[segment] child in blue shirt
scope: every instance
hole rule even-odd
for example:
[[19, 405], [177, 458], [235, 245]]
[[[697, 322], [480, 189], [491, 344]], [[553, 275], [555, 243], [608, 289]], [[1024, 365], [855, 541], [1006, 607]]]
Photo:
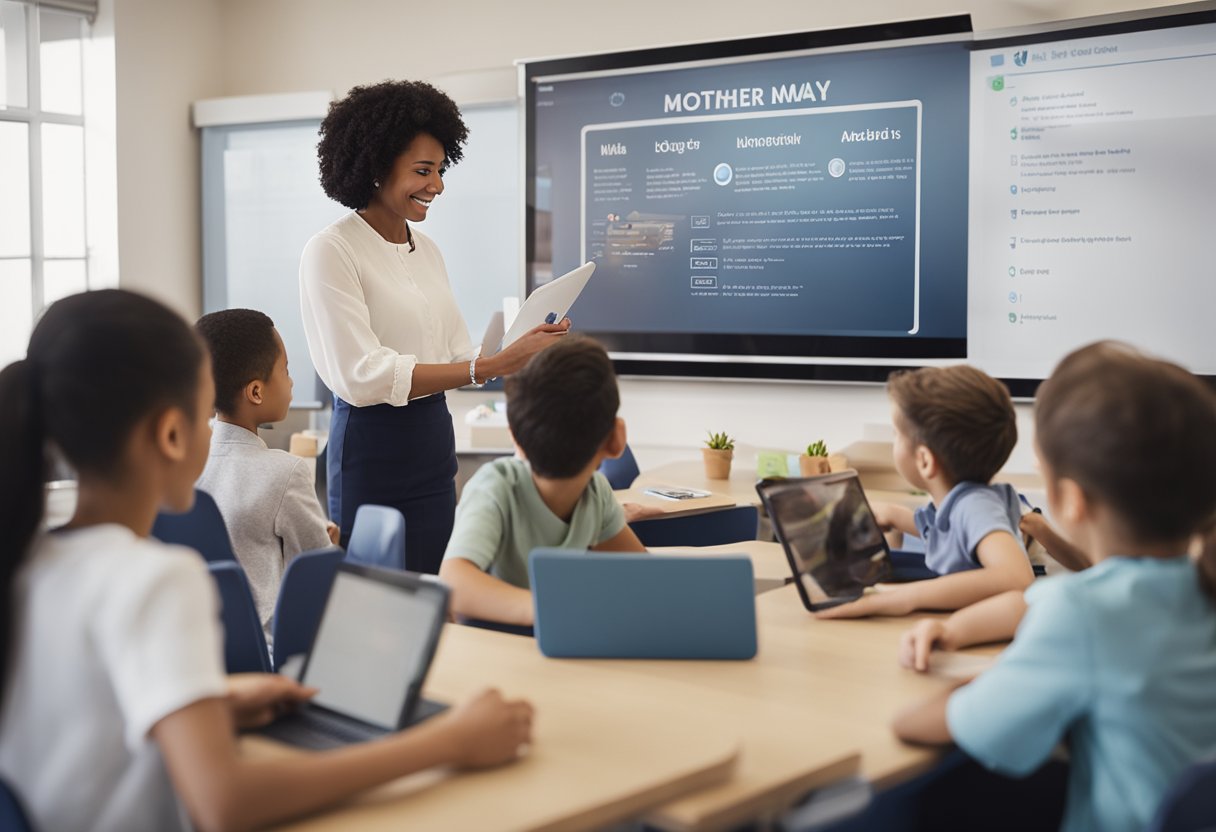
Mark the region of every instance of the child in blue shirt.
[[865, 596], [857, 601], [819, 613], [820, 618], [848, 618], [875, 615], [904, 615], [920, 609], [954, 610], [1010, 590], [1022, 590], [1033, 581], [1033, 572], [1018, 530], [1022, 511], [1016, 491], [1011, 486], [989, 484], [1011, 454], [1017, 439], [1016, 419], [1009, 393], [1002, 383], [973, 367], [960, 365], [893, 374], [888, 384], [895, 434], [894, 467], [911, 485], [929, 492], [933, 502], [915, 512], [905, 507], [876, 503], [873, 510], [880, 525], [925, 539], [926, 565], [940, 577]]
[[925, 669], [929, 650], [1017, 637], [995, 665], [968, 685], [916, 706], [897, 718], [894, 731], [904, 740], [931, 745], [954, 742], [981, 764], [1000, 773], [1023, 777], [1045, 762], [1059, 741], [1068, 742], [1071, 762], [1064, 830], [1143, 830], [1172, 782], [1188, 764], [1216, 753], [1216, 711], [1210, 706], [1216, 675], [1216, 540], [1209, 535], [1198, 558], [1187, 556], [1188, 543], [1211, 523], [1216, 499], [1216, 395], [1181, 367], [1145, 357], [1120, 345], [1102, 342], [1069, 355], [1040, 389], [1036, 404], [1037, 447], [1053, 514], [1062, 531], [1095, 564], [1086, 571], [1043, 580], [1024, 594], [1008, 593], [961, 611], [945, 622], [921, 622], [904, 641], [904, 663]]

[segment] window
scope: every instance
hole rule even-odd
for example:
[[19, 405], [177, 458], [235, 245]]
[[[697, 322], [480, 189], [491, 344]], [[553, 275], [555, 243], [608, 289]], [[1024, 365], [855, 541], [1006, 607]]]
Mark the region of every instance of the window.
[[9, 0], [0, 0], [0, 367], [23, 356], [33, 321], [47, 303], [90, 287], [89, 248], [86, 230], [85, 128], [85, 52], [89, 26], [82, 15]]

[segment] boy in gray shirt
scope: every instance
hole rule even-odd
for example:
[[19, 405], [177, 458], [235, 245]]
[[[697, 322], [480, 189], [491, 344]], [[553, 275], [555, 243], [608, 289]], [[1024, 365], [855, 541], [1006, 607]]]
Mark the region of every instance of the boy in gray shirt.
[[534, 622], [527, 558], [536, 546], [613, 551], [646, 551], [629, 526], [606, 478], [596, 470], [605, 458], [621, 456], [626, 446], [624, 422], [617, 417], [619, 395], [611, 361], [601, 346], [588, 338], [569, 335], [531, 359], [526, 368], [506, 378], [508, 423], [521, 458], [499, 459], [482, 467], [466, 484], [456, 511], [455, 526], [438, 575], [452, 590], [452, 610], [460, 616], [526, 627]]
[[1010, 590], [1023, 590], [1033, 582], [1033, 572], [1019, 530], [1021, 507], [1012, 486], [990, 483], [1013, 450], [1017, 437], [1016, 418], [1009, 392], [1000, 382], [972, 366], [931, 367], [893, 375], [888, 384], [895, 430], [894, 467], [910, 484], [929, 493], [933, 502], [915, 512], [905, 507], [878, 503], [872, 508], [880, 525], [925, 539], [926, 565], [940, 576], [865, 596], [857, 601], [818, 613], [821, 618], [843, 618], [873, 615], [904, 615], [920, 609], [954, 610]]
[[269, 643], [271, 622], [282, 577], [289, 561], [299, 553], [336, 544], [337, 526], [327, 521], [316, 495], [313, 474], [305, 459], [268, 447], [257, 433], [258, 425], [284, 420], [291, 402], [293, 383], [289, 375], [284, 345], [269, 316], [255, 310], [233, 309], [207, 314], [195, 326], [210, 350], [216, 389], [216, 419], [213, 425], [210, 455], [197, 487], [213, 497], [224, 519], [236, 555], [247, 576], [260, 619]]

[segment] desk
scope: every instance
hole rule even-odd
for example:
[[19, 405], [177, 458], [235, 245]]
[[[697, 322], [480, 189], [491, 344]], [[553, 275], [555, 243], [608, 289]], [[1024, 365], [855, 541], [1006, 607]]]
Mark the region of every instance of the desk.
[[[613, 491], [617, 499], [621, 503], [631, 502], [661, 511], [663, 516], [671, 517], [698, 514], [725, 508], [732, 508], [739, 504], [734, 496], [722, 493], [711, 493], [709, 497], [680, 500], [672, 500], [645, 493], [645, 488], [651, 485], [661, 484], [676, 485], [676, 483], [655, 481], [642, 486], [635, 484], [632, 488]], [[704, 490], [711, 490], [698, 485], [692, 487]]]
[[[757, 596], [760, 651], [755, 661], [736, 663], [688, 662], [593, 662], [617, 673], [687, 687], [689, 698], [731, 715], [731, 724], [743, 733], [743, 752], [734, 776], [729, 782], [673, 801], [648, 815], [648, 821], [667, 830], [722, 828], [767, 810], [776, 811], [798, 796], [798, 788], [784, 788], [782, 776], [790, 777], [789, 759], [836, 749], [860, 753], [860, 774], [881, 787], [893, 785], [930, 768], [941, 753], [903, 744], [889, 729], [893, 716], [904, 707], [937, 691], [952, 680], [941, 674], [918, 674], [897, 666], [896, 651], [900, 635], [910, 624], [910, 619], [871, 619], [851, 621], [819, 621], [806, 612], [793, 585]], [[963, 653], [991, 656], [996, 647]]]
[[726, 555], [746, 554], [752, 561], [754, 577], [757, 582], [767, 588], [784, 585], [791, 577], [791, 571], [783, 549], [779, 543], [755, 540], [737, 543], [700, 547], [658, 547], [648, 550], [656, 554], [683, 556]]
[[[456, 625], [446, 626], [427, 684], [426, 696], [457, 703], [491, 683], [510, 696], [524, 696], [536, 706], [533, 747], [526, 759], [497, 769], [460, 773], [432, 771], [400, 779], [329, 812], [280, 827], [292, 830], [394, 830], [405, 828], [448, 830], [565, 830], [594, 829], [634, 817], [649, 808], [687, 792], [727, 781], [738, 755], [738, 729], [706, 710], [691, 710], [664, 682], [650, 683], [569, 662], [549, 661], [538, 653], [534, 640]], [[246, 737], [241, 747], [258, 755], [299, 753], [259, 737]]]

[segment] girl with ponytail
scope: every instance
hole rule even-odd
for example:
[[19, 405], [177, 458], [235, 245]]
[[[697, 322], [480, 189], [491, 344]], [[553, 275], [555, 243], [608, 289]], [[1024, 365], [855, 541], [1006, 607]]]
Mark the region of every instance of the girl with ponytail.
[[[1063, 829], [1144, 830], [1173, 780], [1191, 763], [1216, 753], [1216, 710], [1210, 706], [1216, 679], [1216, 541], [1211, 531], [1216, 516], [1216, 393], [1184, 369], [1107, 341], [1081, 349], [1065, 358], [1038, 391], [1035, 409], [1036, 445], [1053, 517], [1067, 537], [1095, 564], [1084, 572], [1039, 580], [1027, 592], [994, 597], [955, 614], [945, 622], [920, 622], [904, 641], [905, 662], [923, 670], [932, 647], [955, 648], [1017, 635], [995, 665], [968, 685], [913, 708], [896, 719], [895, 731], [907, 741], [930, 744], [956, 743], [981, 765], [1004, 775], [1025, 776], [1045, 762], [1061, 739], [1069, 742], [1071, 762]], [[1187, 554], [1197, 536], [1202, 536], [1202, 553]], [[983, 808], [991, 819], [1003, 810], [990, 802]]]
[[[21, 796], [37, 828], [61, 830], [154, 830], [183, 828], [179, 801], [195, 827], [204, 830], [261, 827], [335, 803], [364, 789], [433, 765], [483, 766], [511, 760], [530, 736], [531, 708], [490, 691], [410, 731], [333, 752], [254, 761], [238, 753], [235, 729], [265, 723], [276, 710], [315, 693], [275, 674], [224, 677], [215, 589], [198, 553], [147, 538], [158, 509], [187, 510], [208, 455], [214, 389], [206, 353], [188, 324], [153, 299], [111, 289], [70, 297], [51, 305], [31, 334], [27, 357], [0, 371], [0, 615], [0, 774]], [[67, 527], [41, 533], [44, 472], [49, 452], [59, 453], [78, 475], [78, 506]]]

